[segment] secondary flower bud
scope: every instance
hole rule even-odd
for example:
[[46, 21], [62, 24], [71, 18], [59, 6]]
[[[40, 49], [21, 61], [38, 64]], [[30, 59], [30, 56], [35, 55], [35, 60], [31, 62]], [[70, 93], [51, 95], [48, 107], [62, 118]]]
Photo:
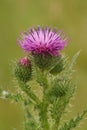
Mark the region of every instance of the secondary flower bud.
[[32, 71], [31, 67], [31, 63], [28, 57], [26, 57], [19, 59], [19, 60], [16, 64], [14, 71], [16, 78], [21, 81], [26, 82], [30, 80]]

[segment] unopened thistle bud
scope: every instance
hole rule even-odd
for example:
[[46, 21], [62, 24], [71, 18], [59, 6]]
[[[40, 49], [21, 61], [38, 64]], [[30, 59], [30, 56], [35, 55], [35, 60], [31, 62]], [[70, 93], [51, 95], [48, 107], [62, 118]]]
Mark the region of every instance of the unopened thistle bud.
[[16, 64], [14, 71], [15, 77], [19, 80], [25, 82], [29, 81], [31, 77], [32, 70], [31, 67], [31, 63], [28, 57], [26, 55], [26, 57], [19, 59], [19, 60]]

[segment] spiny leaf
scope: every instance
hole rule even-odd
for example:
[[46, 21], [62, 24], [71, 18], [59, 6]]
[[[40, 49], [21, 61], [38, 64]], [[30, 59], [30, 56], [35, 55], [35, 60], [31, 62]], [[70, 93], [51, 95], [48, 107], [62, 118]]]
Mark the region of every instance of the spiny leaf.
[[66, 107], [74, 93], [75, 89], [75, 85], [74, 85], [69, 81], [67, 81], [65, 82], [63, 87], [67, 88], [65, 90], [65, 95], [64, 95], [53, 102], [53, 106], [51, 110], [51, 115], [52, 117], [55, 121], [55, 123], [53, 127], [55, 128], [55, 125], [57, 129], [61, 118], [61, 117], [65, 112]]
[[57, 58], [55, 62], [53, 62], [53, 66], [51, 68], [49, 72], [54, 75], [56, 75], [63, 71], [65, 69], [67, 62], [67, 60], [68, 58], [64, 56], [60, 56], [62, 57]]
[[78, 51], [73, 57], [70, 65], [69, 66], [68, 71], [66, 71], [65, 76], [66, 79], [68, 79], [72, 72], [73, 67], [76, 61], [76, 60], [78, 57], [80, 53], [80, 51]]
[[3, 90], [0, 89], [0, 94], [1, 98], [7, 99], [11, 99], [17, 102], [22, 99], [21, 95], [18, 93], [16, 94]]
[[63, 124], [65, 125], [58, 129], [59, 130], [70, 130], [77, 127], [81, 120], [85, 118], [84, 117], [87, 112], [87, 110], [84, 110], [82, 114], [78, 115], [74, 118], [69, 121], [70, 122]]
[[19, 80], [20, 89], [21, 87], [22, 91], [24, 91], [27, 95], [28, 96], [36, 103], [39, 104], [40, 102], [39, 98], [36, 96], [29, 86], [30, 85], [28, 85], [23, 82], [20, 82]]

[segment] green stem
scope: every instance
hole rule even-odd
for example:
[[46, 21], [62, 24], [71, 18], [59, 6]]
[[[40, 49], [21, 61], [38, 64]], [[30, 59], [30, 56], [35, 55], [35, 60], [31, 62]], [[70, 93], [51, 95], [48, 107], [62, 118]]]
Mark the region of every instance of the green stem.
[[29, 87], [29, 86], [22, 82], [19, 82], [19, 84], [22, 90], [35, 102], [36, 102], [37, 105], [40, 104], [40, 100], [39, 99], [33, 92]]
[[[24, 102], [25, 117], [25, 130], [30, 130], [28, 129], [33, 130], [37, 129], [36, 128], [36, 123], [34, 119], [29, 110], [28, 105], [27, 103], [26, 106]], [[27, 102], [26, 100], [25, 102]]]
[[53, 127], [53, 130], [58, 130], [59, 122], [60, 121], [55, 121], [55, 123]]
[[48, 105], [49, 105], [47, 100], [46, 97], [46, 93], [48, 86], [48, 84], [46, 88], [44, 88], [43, 93], [43, 98], [40, 108], [40, 114], [41, 126], [43, 129], [44, 130], [50, 130], [48, 121], [48, 117], [47, 113]]
[[58, 130], [59, 125], [61, 117], [65, 109], [65, 103], [63, 102], [63, 98], [60, 98], [60, 99], [56, 101], [53, 105], [53, 116], [52, 116], [54, 120], [55, 121], [53, 126], [53, 130]]
[[40, 115], [39, 113], [40, 116], [41, 126], [43, 129], [44, 130], [49, 130], [49, 125], [48, 120], [47, 111], [48, 103], [44, 100], [41, 105], [40, 108]]

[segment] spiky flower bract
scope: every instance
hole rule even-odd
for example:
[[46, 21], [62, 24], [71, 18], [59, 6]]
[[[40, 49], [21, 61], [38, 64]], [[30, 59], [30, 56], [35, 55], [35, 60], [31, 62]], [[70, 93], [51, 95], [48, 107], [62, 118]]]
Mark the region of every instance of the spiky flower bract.
[[30, 53], [30, 52], [34, 54], [42, 54], [46, 55], [47, 54], [57, 56], [61, 53], [59, 52], [64, 49], [64, 48], [67, 44], [68, 43], [68, 39], [65, 34], [61, 30], [57, 32], [57, 30], [55, 29], [51, 30], [53, 29], [47, 28], [49, 27], [44, 28], [36, 27], [38, 28], [34, 28], [29, 30], [25, 33], [22, 34], [22, 38], [20, 39], [18, 39], [18, 43], [19, 43], [21, 48], [26, 52]]

